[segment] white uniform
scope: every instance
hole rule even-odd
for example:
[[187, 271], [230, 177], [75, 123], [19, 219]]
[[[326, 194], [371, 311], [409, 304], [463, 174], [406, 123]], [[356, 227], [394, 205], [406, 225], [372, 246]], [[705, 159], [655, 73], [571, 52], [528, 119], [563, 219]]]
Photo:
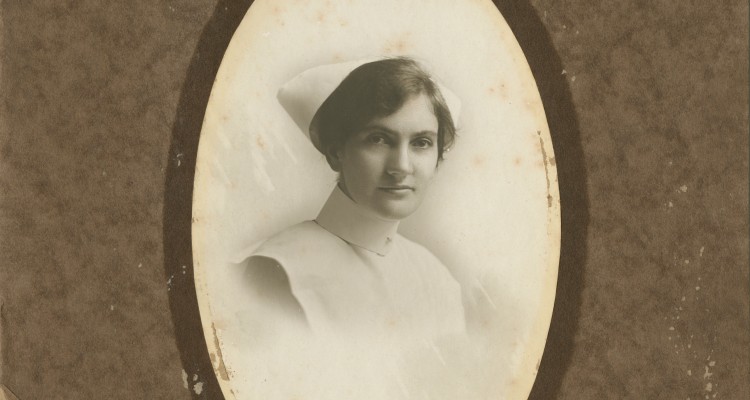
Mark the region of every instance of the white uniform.
[[357, 332], [369, 335], [386, 334], [415, 334], [422, 338], [435, 338], [445, 334], [462, 333], [465, 328], [460, 286], [445, 267], [430, 251], [396, 233], [398, 222], [377, 219], [362, 210], [337, 187], [331, 195], [315, 221], [306, 221], [291, 227], [265, 241], [253, 254], [275, 260], [287, 274], [292, 293], [302, 307], [308, 324], [314, 333]]
[[[398, 222], [381, 220], [373, 217], [336, 188], [315, 220], [298, 223], [263, 242], [241, 265], [254, 273], [246, 275], [245, 286], [248, 297], [238, 301], [246, 306], [244, 312], [237, 313], [244, 335], [226, 339], [241, 348], [238, 368], [229, 373], [235, 378], [234, 389], [239, 399], [263, 398], [272, 399], [302, 398], [341, 399], [409, 399], [437, 388], [430, 398], [458, 398], [451, 392], [442, 393], [435, 382], [456, 382], [455, 369], [461, 366], [462, 344], [466, 340], [464, 313], [460, 286], [447, 269], [430, 251], [396, 233]], [[273, 273], [269, 276], [261, 271], [283, 269], [286, 275]]]

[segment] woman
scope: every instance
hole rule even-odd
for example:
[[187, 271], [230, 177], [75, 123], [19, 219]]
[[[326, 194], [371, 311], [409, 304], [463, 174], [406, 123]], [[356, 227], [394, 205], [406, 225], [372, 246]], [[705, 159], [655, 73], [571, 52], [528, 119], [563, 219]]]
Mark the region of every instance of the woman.
[[325, 66], [304, 72], [281, 89], [278, 96], [281, 104], [339, 175], [338, 183], [317, 217], [288, 228], [263, 242], [248, 260], [246, 277], [256, 305], [264, 310], [264, 317], [298, 322], [318, 334], [359, 332], [369, 335], [411, 334], [423, 338], [434, 338], [463, 332], [465, 324], [460, 287], [448, 270], [429, 250], [397, 233], [399, 222], [417, 210], [438, 167], [455, 136], [455, 123], [443, 91], [413, 59], [393, 58], [364, 63], [352, 69], [352, 64]]

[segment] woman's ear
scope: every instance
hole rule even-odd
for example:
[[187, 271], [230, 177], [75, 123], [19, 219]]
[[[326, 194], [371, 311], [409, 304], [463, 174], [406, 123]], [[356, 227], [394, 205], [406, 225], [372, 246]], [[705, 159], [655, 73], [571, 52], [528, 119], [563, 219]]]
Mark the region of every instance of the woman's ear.
[[328, 150], [325, 155], [328, 163], [332, 170], [336, 172], [340, 172], [341, 159], [341, 155], [342, 157], [341, 151], [332, 146]]

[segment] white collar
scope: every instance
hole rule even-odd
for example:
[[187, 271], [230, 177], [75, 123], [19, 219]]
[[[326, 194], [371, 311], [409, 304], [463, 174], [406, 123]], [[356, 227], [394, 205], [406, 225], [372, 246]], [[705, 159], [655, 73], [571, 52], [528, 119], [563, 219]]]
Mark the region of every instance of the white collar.
[[395, 239], [399, 220], [386, 220], [378, 218], [348, 197], [337, 185], [326, 202], [315, 221], [319, 225], [331, 233], [351, 244], [383, 256], [387, 254], [392, 246]]

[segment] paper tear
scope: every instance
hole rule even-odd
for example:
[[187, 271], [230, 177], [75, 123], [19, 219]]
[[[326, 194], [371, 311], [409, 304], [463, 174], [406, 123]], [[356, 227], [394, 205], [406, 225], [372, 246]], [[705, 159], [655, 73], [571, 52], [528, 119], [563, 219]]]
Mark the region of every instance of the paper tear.
[[193, 390], [196, 395], [200, 395], [202, 393], [203, 389], [203, 382], [198, 382], [194, 385]]
[[7, 386], [0, 384], [0, 399], [5, 400], [19, 400], [18, 398]]
[[[220, 378], [226, 381], [230, 379], [224, 362], [222, 353], [215, 325], [212, 322], [211, 326], [216, 353], [215, 357], [219, 364], [214, 364], [214, 368]], [[211, 355], [213, 361], [214, 359], [213, 354], [209, 354]]]

